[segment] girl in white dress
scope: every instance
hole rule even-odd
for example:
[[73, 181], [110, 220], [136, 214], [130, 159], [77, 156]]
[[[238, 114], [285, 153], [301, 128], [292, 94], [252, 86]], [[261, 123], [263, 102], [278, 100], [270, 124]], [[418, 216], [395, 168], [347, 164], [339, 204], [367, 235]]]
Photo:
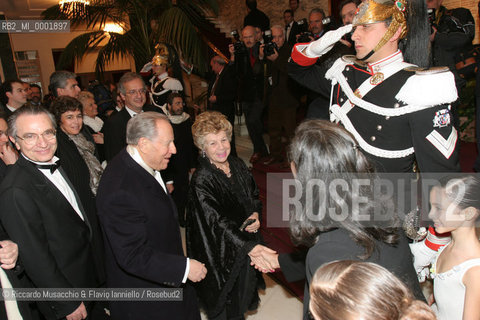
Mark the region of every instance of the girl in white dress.
[[428, 216], [433, 220], [436, 232], [442, 234], [451, 232], [451, 242], [440, 250], [432, 268], [432, 274], [434, 278], [434, 296], [438, 311], [438, 320], [461, 320], [480, 319], [480, 243], [475, 228], [480, 212], [480, 181], [471, 174], [443, 180], [440, 185], [433, 187], [430, 193], [431, 210]]

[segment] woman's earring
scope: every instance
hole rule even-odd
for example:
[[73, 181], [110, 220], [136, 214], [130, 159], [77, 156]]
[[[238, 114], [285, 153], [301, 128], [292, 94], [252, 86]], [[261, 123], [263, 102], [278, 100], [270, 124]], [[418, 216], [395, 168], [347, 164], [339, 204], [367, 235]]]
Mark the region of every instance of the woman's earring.
[[202, 157], [205, 158], [206, 156], [206, 154], [204, 150], [202, 150]]

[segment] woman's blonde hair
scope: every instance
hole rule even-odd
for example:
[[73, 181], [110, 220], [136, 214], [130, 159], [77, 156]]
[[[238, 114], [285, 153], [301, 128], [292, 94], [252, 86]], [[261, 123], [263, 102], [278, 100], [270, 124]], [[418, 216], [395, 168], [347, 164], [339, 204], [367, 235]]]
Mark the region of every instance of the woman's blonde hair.
[[436, 320], [434, 313], [425, 303], [415, 299], [405, 284], [385, 268], [373, 263], [348, 260], [329, 262], [321, 266], [314, 275], [310, 288], [310, 294], [311, 298], [309, 308], [315, 319], [320, 320], [332, 320], [367, 319], [386, 320]]
[[94, 95], [89, 91], [81, 91], [78, 96], [77, 99], [78, 100], [83, 104], [87, 99], [94, 99]]
[[202, 113], [196, 117], [196, 119], [192, 127], [192, 133], [195, 145], [201, 150], [205, 149], [204, 148], [205, 136], [212, 133], [216, 134], [221, 131], [225, 131], [230, 142], [231, 141], [232, 133], [232, 125], [228, 120], [225, 115], [215, 111], [208, 111]]

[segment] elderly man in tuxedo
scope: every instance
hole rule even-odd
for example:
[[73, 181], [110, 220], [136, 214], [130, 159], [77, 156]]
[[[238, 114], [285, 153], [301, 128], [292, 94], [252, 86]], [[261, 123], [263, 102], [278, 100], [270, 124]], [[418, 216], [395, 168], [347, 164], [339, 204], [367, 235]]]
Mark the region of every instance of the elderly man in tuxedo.
[[183, 292], [183, 301], [131, 301], [111, 302], [110, 307], [112, 319], [124, 320], [177, 319], [200, 319], [195, 293], [187, 281], [201, 281], [205, 276], [207, 271], [204, 265], [198, 261], [186, 258], [183, 252], [179, 227], [175, 205], [167, 190], [159, 171], [166, 168], [172, 155], [176, 153], [173, 130], [166, 115], [154, 112], [144, 112], [129, 120], [126, 131], [127, 146], [109, 164], [104, 172], [97, 192], [97, 207], [104, 233], [106, 252], [107, 286], [115, 288], [129, 287], [144, 288], [181, 288]]
[[[94, 213], [85, 211], [79, 198], [63, 170], [58, 167], [58, 159], [54, 155], [57, 147], [55, 123], [53, 116], [43, 108], [24, 106], [10, 116], [8, 126], [9, 139], [14, 142], [21, 154], [17, 162], [12, 165], [0, 186], [0, 220], [11, 240], [18, 244], [20, 251], [19, 255], [26, 274], [35, 288], [96, 288], [104, 282], [104, 272], [98, 249], [102, 247], [96, 241], [94, 230], [98, 230]], [[56, 319], [65, 318], [69, 320], [85, 319], [90, 310], [89, 305], [81, 301], [37, 301], [38, 308], [46, 319]]]

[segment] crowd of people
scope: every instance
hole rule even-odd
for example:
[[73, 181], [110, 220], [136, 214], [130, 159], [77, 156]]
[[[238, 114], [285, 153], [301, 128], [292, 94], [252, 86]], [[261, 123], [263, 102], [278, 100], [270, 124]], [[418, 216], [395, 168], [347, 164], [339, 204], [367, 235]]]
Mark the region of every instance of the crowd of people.
[[[455, 109], [466, 75], [465, 63], [458, 68], [457, 56], [470, 48], [474, 32], [468, 10], [446, 10], [440, 0], [363, 1], [343, 0], [339, 9], [342, 26], [337, 27], [320, 7], [310, 10], [307, 23], [297, 20], [299, 0], [289, 0], [290, 9], [283, 11], [285, 26], [270, 26], [270, 19], [257, 8], [256, 0], [245, 0], [248, 8], [240, 38], [229, 46], [230, 59], [217, 55], [211, 58], [212, 77], [207, 90], [207, 111], [194, 105], [195, 115], [187, 111], [183, 80], [170, 72], [172, 48], [162, 43], [140, 73], [126, 72], [114, 86], [107, 108], [92, 90], [81, 90], [75, 72], [57, 71], [50, 76], [49, 93], [42, 99], [42, 87], [16, 79], [5, 81], [0, 87], [0, 282], [3, 288], [94, 289], [117, 288], [181, 289], [181, 299], [91, 301], [93, 299], [24, 301], [13, 299], [0, 305], [1, 319], [200, 319], [200, 308], [210, 320], [244, 319], [245, 313], [259, 308], [259, 290], [266, 288], [262, 274], [280, 269], [288, 281], [305, 280], [303, 319], [476, 319], [480, 313], [480, 242], [476, 230], [480, 214], [480, 180], [474, 175], [459, 174], [459, 137]], [[234, 127], [239, 105], [254, 148], [250, 163], [277, 164], [290, 169], [300, 189], [299, 205], [291, 208], [289, 225], [292, 241], [305, 249], [303, 254], [279, 253], [265, 245], [262, 236], [263, 208], [258, 188], [250, 169], [236, 154]], [[417, 206], [403, 210], [427, 214], [435, 225], [412, 242], [398, 223], [406, 212], [398, 212], [392, 197], [379, 197], [374, 183], [354, 189], [358, 179], [379, 182], [381, 173], [415, 173], [422, 179], [437, 179], [428, 192], [429, 205], [413, 199]], [[315, 180], [331, 186], [340, 180], [344, 182], [342, 197], [334, 187], [313, 194], [308, 187]], [[426, 299], [419, 286], [426, 276], [434, 279], [433, 296]], [[308, 98], [307, 120], [296, 124], [302, 94]], [[185, 227], [186, 255], [183, 251], [180, 228]], [[315, 214], [325, 205], [330, 211], [319, 219]], [[271, 146], [265, 145], [264, 131], [268, 131]], [[268, 130], [264, 128], [264, 112], [267, 116]]]

